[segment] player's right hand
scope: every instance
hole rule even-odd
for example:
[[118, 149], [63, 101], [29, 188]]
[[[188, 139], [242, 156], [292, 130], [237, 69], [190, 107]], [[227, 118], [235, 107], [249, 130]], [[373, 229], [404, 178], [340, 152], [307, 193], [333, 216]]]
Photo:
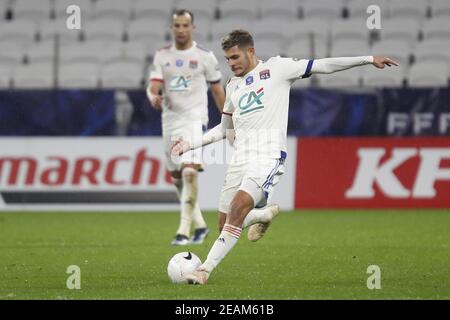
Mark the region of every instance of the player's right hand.
[[153, 108], [157, 110], [161, 110], [162, 108], [163, 96], [159, 95], [153, 95], [150, 101]]
[[172, 145], [171, 150], [172, 155], [177, 156], [179, 156], [190, 150], [190, 146], [189, 142], [185, 141], [180, 138], [181, 139], [176, 140]]

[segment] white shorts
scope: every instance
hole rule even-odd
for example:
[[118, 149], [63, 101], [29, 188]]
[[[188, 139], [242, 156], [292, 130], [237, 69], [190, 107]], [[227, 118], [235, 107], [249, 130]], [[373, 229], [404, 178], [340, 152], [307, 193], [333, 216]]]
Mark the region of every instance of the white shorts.
[[163, 137], [165, 154], [166, 166], [168, 171], [180, 171], [182, 164], [202, 164], [202, 149], [200, 148], [186, 153], [181, 156], [171, 156], [171, 149], [173, 142], [179, 138], [181, 138], [186, 141], [192, 141], [202, 136], [205, 128], [201, 121], [195, 121], [193, 122], [189, 122], [183, 125], [178, 125], [177, 127], [167, 128], [167, 127], [163, 129]]
[[228, 214], [230, 210], [231, 203], [238, 190], [246, 191], [253, 199], [255, 208], [261, 208], [267, 205], [270, 201], [274, 192], [274, 188], [278, 183], [281, 177], [284, 173], [284, 165], [286, 157], [286, 153], [282, 151], [280, 159], [260, 159], [256, 161], [250, 162], [244, 165], [230, 165], [227, 172], [219, 203], [219, 211]]

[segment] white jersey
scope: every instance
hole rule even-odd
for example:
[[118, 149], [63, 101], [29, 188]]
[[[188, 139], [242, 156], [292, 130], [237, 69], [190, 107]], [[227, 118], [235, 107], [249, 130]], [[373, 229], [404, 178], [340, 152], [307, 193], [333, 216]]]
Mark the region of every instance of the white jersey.
[[237, 163], [249, 161], [256, 157], [275, 158], [285, 157], [287, 149], [287, 131], [290, 87], [295, 80], [310, 76], [313, 60], [300, 60], [293, 58], [283, 58], [278, 56], [270, 58], [267, 62], [260, 61], [254, 69], [243, 77], [232, 77], [228, 83], [226, 90], [226, 99], [223, 112], [232, 116], [235, 133], [235, 151], [233, 162]]
[[152, 68], [149, 79], [163, 82], [164, 97], [162, 109], [162, 115], [163, 129], [167, 126], [175, 126], [195, 120], [200, 121], [206, 125], [208, 121], [208, 102], [207, 93], [208, 87], [207, 82], [212, 83], [218, 83], [221, 79], [221, 75], [218, 62], [213, 52], [205, 49], [199, 46], [194, 42], [192, 47], [186, 50], [177, 50], [174, 44], [170, 45], [159, 50], [155, 54]]

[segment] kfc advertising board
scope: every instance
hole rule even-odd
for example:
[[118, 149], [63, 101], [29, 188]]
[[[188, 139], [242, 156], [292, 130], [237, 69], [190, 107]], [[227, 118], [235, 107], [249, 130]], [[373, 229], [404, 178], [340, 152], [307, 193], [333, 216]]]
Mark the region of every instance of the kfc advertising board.
[[450, 208], [450, 138], [437, 138], [302, 138], [298, 140], [298, 147], [296, 193], [295, 208]]

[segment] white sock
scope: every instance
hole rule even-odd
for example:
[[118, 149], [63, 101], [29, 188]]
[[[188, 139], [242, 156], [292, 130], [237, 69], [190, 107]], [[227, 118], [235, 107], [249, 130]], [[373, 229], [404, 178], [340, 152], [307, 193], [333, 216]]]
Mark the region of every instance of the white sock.
[[205, 269], [209, 273], [222, 261], [227, 254], [234, 246], [237, 242], [240, 236], [242, 229], [238, 227], [229, 224], [225, 224], [221, 233], [218, 238], [215, 242], [208, 255], [206, 260], [200, 267]]
[[198, 201], [197, 201], [193, 211], [193, 220], [194, 226], [196, 229], [205, 228], [207, 227], [207, 225], [203, 217], [199, 206]]
[[243, 229], [257, 223], [264, 223], [269, 221], [273, 217], [270, 211], [267, 207], [263, 209], [254, 209], [249, 212], [244, 220], [242, 227], [242, 229]]
[[197, 188], [193, 187], [194, 181], [197, 182], [197, 171], [192, 168], [188, 167], [183, 169], [182, 174], [182, 186], [180, 204], [181, 202], [181, 217], [180, 226], [177, 232], [179, 234], [183, 234], [189, 236], [192, 222], [193, 218], [193, 213], [197, 196]]
[[[191, 171], [187, 170], [192, 173], [191, 179], [187, 179], [185, 180], [190, 180], [190, 183], [185, 184], [188, 189], [186, 192], [190, 195], [190, 198], [194, 206], [192, 210], [192, 217], [195, 229], [204, 228], [208, 227], [207, 226], [205, 221], [202, 215], [198, 202], [198, 174], [196, 170], [192, 170], [190, 167]], [[185, 170], [188, 169], [187, 167]]]
[[[179, 234], [189, 237], [190, 233], [190, 230], [192, 222], [192, 217], [181, 210], [180, 215], [180, 223], [178, 229], [176, 233]], [[173, 182], [176, 188], [178, 197], [180, 199], [181, 207], [182, 208], [183, 208], [182, 199], [183, 187], [183, 183], [182, 179], [177, 179], [173, 178]]]

